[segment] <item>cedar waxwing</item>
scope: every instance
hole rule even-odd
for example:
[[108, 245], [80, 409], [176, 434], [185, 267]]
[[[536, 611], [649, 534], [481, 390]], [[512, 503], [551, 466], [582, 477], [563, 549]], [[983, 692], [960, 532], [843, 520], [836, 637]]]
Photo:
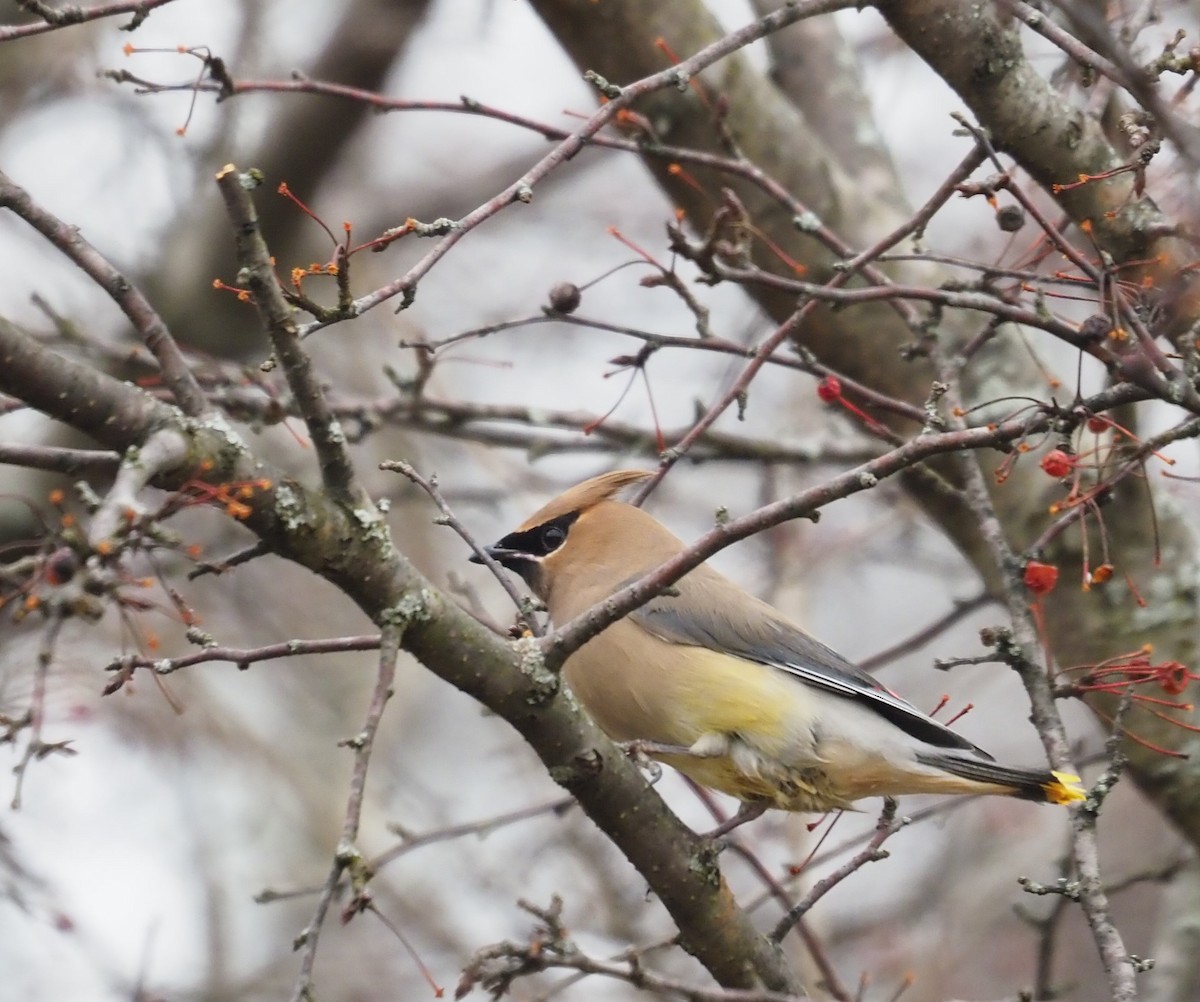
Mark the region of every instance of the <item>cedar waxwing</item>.
[[[603, 730], [615, 741], [632, 743], [701, 784], [740, 798], [746, 816], [768, 807], [817, 812], [849, 807], [859, 798], [913, 793], [999, 794], [1061, 805], [1085, 798], [1077, 777], [1044, 769], [1005, 766], [955, 732], [920, 711], [707, 565], [700, 565], [662, 594], [604, 630], [569, 657], [562, 671], [571, 690]], [[554, 499], [486, 552], [520, 576], [545, 603], [555, 624], [564, 624], [684, 550], [686, 546], [648, 513], [613, 498], [624, 488], [652, 475], [645, 471], [616, 471], [589, 479]]]

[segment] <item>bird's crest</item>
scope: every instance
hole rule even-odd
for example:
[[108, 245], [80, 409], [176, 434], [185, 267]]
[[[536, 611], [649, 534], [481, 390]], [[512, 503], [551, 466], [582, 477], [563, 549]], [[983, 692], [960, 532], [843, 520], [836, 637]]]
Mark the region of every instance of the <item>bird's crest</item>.
[[531, 516], [517, 531], [524, 531], [566, 514], [585, 511], [614, 496], [624, 489], [654, 475], [653, 471], [639, 470], [618, 470], [599, 475], [574, 486], [549, 502]]

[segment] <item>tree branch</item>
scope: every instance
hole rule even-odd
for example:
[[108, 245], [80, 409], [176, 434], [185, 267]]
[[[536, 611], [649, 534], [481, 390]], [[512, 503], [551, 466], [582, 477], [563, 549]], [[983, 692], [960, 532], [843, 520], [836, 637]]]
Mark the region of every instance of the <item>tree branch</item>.
[[188, 415], [197, 416], [207, 413], [208, 405], [202, 390], [192, 374], [179, 348], [165, 324], [137, 287], [84, 238], [77, 227], [67, 225], [32, 200], [31, 195], [0, 171], [0, 208], [7, 208], [39, 232], [96, 283], [121, 309], [137, 331], [157, 362], [163, 378], [181, 409]]
[[130, 22], [119, 30], [133, 31], [145, 20], [151, 10], [169, 3], [174, 0], [120, 0], [87, 8], [72, 6], [63, 9], [51, 7], [45, 3], [32, 0], [17, 0], [18, 4], [41, 17], [42, 21], [28, 24], [0, 26], [0, 43], [23, 37], [27, 37], [59, 29], [65, 26], [79, 24], [108, 17], [129, 13], [134, 15]]
[[340, 424], [333, 415], [307, 352], [302, 347], [292, 309], [282, 295], [269, 250], [260, 229], [250, 190], [259, 183], [230, 163], [218, 173], [216, 180], [236, 235], [238, 260], [264, 326], [312, 437], [321, 469], [322, 481], [336, 498], [345, 503], [361, 503], [362, 497]]

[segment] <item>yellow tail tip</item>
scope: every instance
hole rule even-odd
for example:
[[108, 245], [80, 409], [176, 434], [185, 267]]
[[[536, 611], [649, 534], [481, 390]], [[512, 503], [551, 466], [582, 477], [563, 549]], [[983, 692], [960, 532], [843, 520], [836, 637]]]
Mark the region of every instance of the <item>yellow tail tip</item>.
[[1062, 772], [1052, 771], [1054, 781], [1044, 784], [1042, 788], [1048, 802], [1063, 805], [1068, 804], [1086, 799], [1086, 793], [1080, 784], [1081, 780], [1079, 776]]

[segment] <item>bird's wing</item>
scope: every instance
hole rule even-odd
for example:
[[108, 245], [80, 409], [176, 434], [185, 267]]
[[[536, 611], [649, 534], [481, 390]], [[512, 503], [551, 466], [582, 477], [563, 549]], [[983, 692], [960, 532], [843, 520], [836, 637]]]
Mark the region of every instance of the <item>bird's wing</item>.
[[777, 610], [748, 596], [717, 573], [697, 575], [695, 571], [673, 586], [678, 594], [660, 595], [628, 617], [648, 632], [667, 642], [708, 648], [779, 669], [816, 688], [866, 704], [897, 727], [921, 741], [938, 747], [966, 750], [990, 760], [992, 756], [885, 688], [872, 676], [779, 616]]

